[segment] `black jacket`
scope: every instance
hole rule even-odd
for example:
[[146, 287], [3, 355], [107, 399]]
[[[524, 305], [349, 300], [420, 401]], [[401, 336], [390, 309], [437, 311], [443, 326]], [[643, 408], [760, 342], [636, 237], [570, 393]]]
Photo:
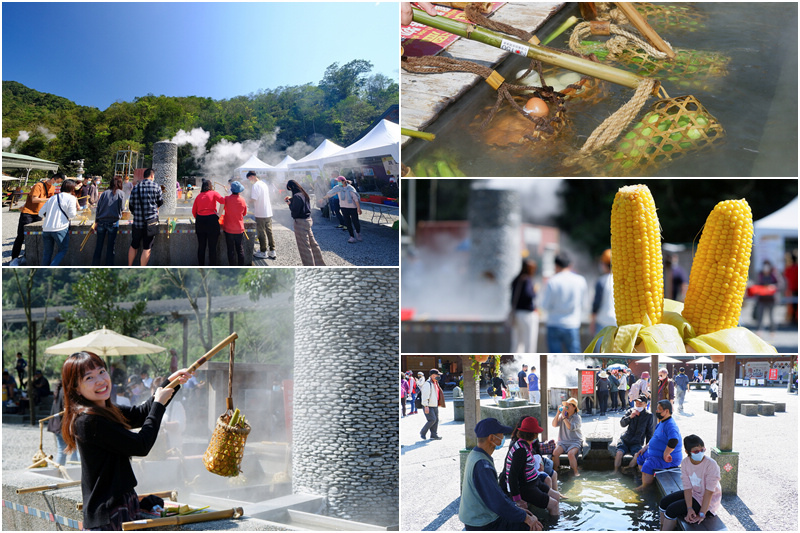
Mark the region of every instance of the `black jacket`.
[[628, 409], [625, 413], [620, 421], [620, 426], [628, 428], [621, 438], [625, 443], [642, 446], [652, 438], [655, 427], [655, 423], [654, 416], [645, 409], [641, 414], [633, 418], [631, 416], [633, 409]]

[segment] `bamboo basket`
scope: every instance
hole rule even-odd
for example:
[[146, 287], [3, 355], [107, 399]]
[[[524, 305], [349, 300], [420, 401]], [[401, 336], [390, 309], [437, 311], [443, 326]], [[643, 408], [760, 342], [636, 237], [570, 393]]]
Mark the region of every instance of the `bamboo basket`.
[[226, 400], [226, 412], [219, 417], [214, 428], [209, 446], [203, 456], [203, 463], [209, 472], [226, 477], [238, 476], [241, 471], [241, 463], [247, 437], [252, 429], [246, 422], [242, 428], [229, 425], [233, 412], [232, 388], [234, 363], [235, 340], [229, 344], [229, 367], [228, 396]]

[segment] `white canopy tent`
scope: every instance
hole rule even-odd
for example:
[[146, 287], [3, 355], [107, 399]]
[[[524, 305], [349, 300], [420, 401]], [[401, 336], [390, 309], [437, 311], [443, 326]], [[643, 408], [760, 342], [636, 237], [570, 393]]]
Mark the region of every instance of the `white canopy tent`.
[[798, 236], [798, 197], [796, 197], [784, 207], [759, 220], [754, 222], [753, 258], [751, 262], [751, 266], [755, 272], [759, 271], [764, 260], [769, 260], [778, 271], [782, 272], [785, 266], [785, 259], [784, 255], [787, 250], [786, 241], [793, 241], [796, 247]]
[[279, 180], [286, 179], [290, 171], [288, 165], [295, 162], [296, 160], [287, 154], [282, 161], [268, 170], [269, 174], [279, 179]]
[[306, 172], [311, 173], [313, 178], [315, 178], [322, 173], [322, 168], [326, 158], [340, 152], [344, 148], [327, 139], [325, 139], [316, 149], [299, 160], [288, 164], [289, 171], [298, 172]]
[[324, 159], [323, 164], [339, 163], [361, 158], [391, 156], [399, 162], [400, 125], [384, 119], [380, 122], [363, 138], [338, 152]]
[[267, 178], [267, 171], [273, 168], [272, 166], [262, 161], [254, 154], [243, 164], [243, 165], [234, 170], [234, 175], [244, 181], [246, 180], [246, 174], [250, 171], [254, 171], [259, 178]]

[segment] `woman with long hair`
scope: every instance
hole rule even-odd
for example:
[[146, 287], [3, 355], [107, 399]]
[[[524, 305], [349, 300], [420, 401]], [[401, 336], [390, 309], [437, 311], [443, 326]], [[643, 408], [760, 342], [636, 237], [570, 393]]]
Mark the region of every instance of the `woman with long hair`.
[[203, 179], [200, 192], [195, 199], [192, 208], [192, 214], [195, 219], [195, 227], [198, 243], [198, 249], [197, 253], [198, 265], [205, 266], [206, 247], [208, 248], [209, 266], [217, 266], [217, 243], [220, 232], [220, 227], [217, 204], [224, 204], [224, 197], [214, 189], [211, 180]]
[[107, 235], [106, 266], [113, 266], [115, 258], [115, 244], [124, 204], [123, 181], [121, 176], [115, 176], [111, 182], [111, 187], [101, 194], [97, 204], [95, 223], [92, 231], [96, 233], [97, 238], [92, 262], [92, 266], [99, 266], [101, 262], [103, 243]]
[[311, 216], [310, 197], [300, 184], [293, 180], [289, 180], [285, 187], [292, 193], [292, 197], [286, 197], [285, 201], [289, 206], [294, 223], [294, 231], [299, 253], [303, 266], [325, 266], [320, 247], [314, 237], [312, 230], [313, 222]]
[[531, 259], [523, 259], [521, 270], [512, 282], [511, 287], [512, 298], [510, 316], [512, 335], [512, 351], [516, 353], [531, 353], [536, 351], [537, 347], [539, 323], [538, 312], [535, 305], [536, 292], [534, 282], [534, 278], [537, 268], [537, 263]]
[[[110, 376], [102, 359], [93, 353], [84, 351], [72, 354], [65, 362], [61, 372], [64, 395], [64, 413], [61, 427], [67, 453], [77, 448], [81, 457], [81, 484], [83, 500], [84, 528], [88, 530], [120, 530], [123, 522], [137, 519], [139, 511], [139, 500], [134, 490], [137, 483], [130, 462], [130, 456], [146, 456], [155, 442], [165, 409], [177, 387], [173, 390], [165, 386], [172, 380], [177, 379], [184, 384], [191, 374], [185, 369], [175, 372], [157, 388], [154, 395], [140, 405], [131, 407], [115, 405], [110, 399], [112, 387]], [[131, 428], [141, 428], [139, 432], [131, 432]]]

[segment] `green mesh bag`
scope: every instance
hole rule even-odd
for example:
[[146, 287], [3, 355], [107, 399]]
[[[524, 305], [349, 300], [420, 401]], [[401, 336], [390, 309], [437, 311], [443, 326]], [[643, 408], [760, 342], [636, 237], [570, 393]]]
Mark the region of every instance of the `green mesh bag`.
[[606, 171], [620, 174], [662, 165], [687, 153], [708, 149], [717, 144], [725, 137], [725, 132], [718, 120], [709, 113], [695, 97], [689, 95], [660, 100], [655, 103], [647, 114], [619, 139], [609, 156], [610, 160], [605, 167]]
[[636, 6], [637, 11], [644, 16], [650, 26], [659, 32], [668, 31], [682, 31], [693, 32], [706, 29], [706, 24], [707, 16], [696, 9], [695, 7], [686, 5], [658, 5], [650, 3], [637, 3]]

